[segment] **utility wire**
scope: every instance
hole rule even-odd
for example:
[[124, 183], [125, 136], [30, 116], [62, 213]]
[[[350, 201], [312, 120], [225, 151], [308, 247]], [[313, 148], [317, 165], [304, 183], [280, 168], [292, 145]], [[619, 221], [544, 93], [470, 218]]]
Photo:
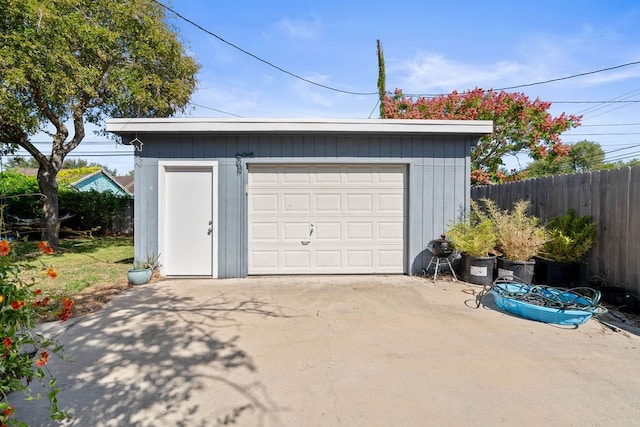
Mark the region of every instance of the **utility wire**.
[[378, 95], [378, 92], [358, 92], [343, 90], [312, 81], [278, 66], [226, 40], [218, 35], [187, 18], [157, 0], [150, 0], [184, 21], [204, 32], [214, 37], [220, 41], [261, 62], [279, 71], [310, 84], [337, 92], [353, 95], [363, 95], [365, 96]]
[[189, 104], [194, 106], [197, 107], [210, 110], [228, 115], [239, 118], [242, 118], [242, 116], [214, 108], [190, 102]]
[[572, 79], [585, 76], [613, 70], [640, 64], [640, 61], [635, 61], [627, 63], [596, 70], [567, 76], [563, 77], [546, 80], [537, 82], [506, 87], [492, 90], [496, 91], [508, 90], [539, 85], [560, 81]]
[[640, 103], [640, 100], [610, 100], [608, 101], [546, 101], [555, 104], [605, 104], [626, 103]]

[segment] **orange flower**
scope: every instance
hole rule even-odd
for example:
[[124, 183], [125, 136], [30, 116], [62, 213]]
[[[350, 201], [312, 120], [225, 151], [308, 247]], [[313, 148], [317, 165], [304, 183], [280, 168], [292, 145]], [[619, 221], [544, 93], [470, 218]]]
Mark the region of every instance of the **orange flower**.
[[37, 296], [41, 294], [42, 292], [42, 290], [40, 289], [33, 291], [34, 295]]
[[10, 337], [4, 337], [3, 342], [3, 343], [7, 350], [9, 350], [11, 349], [12, 341]]
[[50, 254], [53, 253], [53, 248], [50, 247], [46, 241], [42, 241], [38, 243], [38, 247], [42, 252], [46, 254]]
[[10, 249], [9, 243], [8, 240], [4, 239], [1, 241], [0, 242], [0, 255], [4, 257], [5, 256], [9, 253]]
[[65, 297], [61, 299], [61, 301], [63, 305], [63, 309], [61, 313], [57, 317], [63, 321], [67, 321], [70, 316], [72, 308], [74, 301], [71, 300]]
[[45, 351], [41, 351], [43, 352], [40, 355], [40, 357], [36, 363], [36, 364], [38, 367], [42, 367], [47, 364], [49, 354]]
[[3, 415], [7, 417], [8, 417], [14, 412], [14, 408], [13, 406], [9, 406], [3, 411]]
[[38, 300], [33, 303], [34, 308], [42, 307], [46, 307], [48, 304], [50, 300], [48, 297], [45, 297], [44, 299]]
[[1, 303], [4, 299], [4, 298], [1, 294], [0, 296], [0, 301]]
[[22, 308], [25, 304], [25, 302], [23, 301], [13, 301], [10, 303], [11, 307], [15, 310], [18, 310]]
[[50, 278], [54, 279], [58, 277], [58, 273], [51, 267], [47, 270], [47, 273], [46, 273]]

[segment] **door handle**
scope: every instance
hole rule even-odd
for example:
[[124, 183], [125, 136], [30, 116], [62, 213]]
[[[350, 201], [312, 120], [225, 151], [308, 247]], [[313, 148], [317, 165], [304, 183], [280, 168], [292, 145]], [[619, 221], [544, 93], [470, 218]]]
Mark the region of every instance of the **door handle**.
[[300, 244], [304, 245], [308, 245], [310, 244], [310, 240], [304, 240], [300, 242], [302, 243]]
[[312, 233], [313, 235], [314, 229], [314, 224], [310, 224], [310, 231], [309, 235], [311, 238]]

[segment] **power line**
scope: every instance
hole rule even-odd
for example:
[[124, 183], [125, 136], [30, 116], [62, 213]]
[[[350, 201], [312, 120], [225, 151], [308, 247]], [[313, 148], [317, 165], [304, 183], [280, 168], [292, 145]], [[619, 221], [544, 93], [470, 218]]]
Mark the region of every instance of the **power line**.
[[190, 102], [189, 104], [194, 106], [197, 107], [210, 110], [228, 115], [239, 118], [242, 118], [242, 116], [214, 108]]
[[184, 21], [204, 32], [214, 37], [220, 41], [261, 62], [279, 71], [310, 84], [337, 92], [353, 95], [363, 95], [365, 96], [378, 95], [378, 92], [356, 92], [339, 89], [310, 80], [280, 67], [228, 41], [218, 35], [187, 18], [157, 0], [150, 0]]
[[640, 135], [640, 132], [612, 132], [610, 133], [576, 133], [566, 134], [566, 136], [598, 136], [596, 135], [605, 136], [612, 136], [633, 135]]
[[635, 126], [640, 125], [640, 123], [612, 123], [608, 124], [581, 124], [580, 127], [595, 127], [624, 126]]
[[496, 89], [493, 90], [497, 91], [508, 90], [539, 85], [546, 84], [559, 81], [567, 80], [585, 76], [613, 70], [636, 65], [640, 64], [640, 61], [636, 61], [618, 65], [609, 67], [587, 72], [575, 74], [563, 77], [546, 80], [537, 82], [512, 86]]
[[553, 104], [605, 104], [626, 103], [640, 103], [640, 100], [621, 100], [615, 101], [612, 100], [608, 101], [547, 101]]

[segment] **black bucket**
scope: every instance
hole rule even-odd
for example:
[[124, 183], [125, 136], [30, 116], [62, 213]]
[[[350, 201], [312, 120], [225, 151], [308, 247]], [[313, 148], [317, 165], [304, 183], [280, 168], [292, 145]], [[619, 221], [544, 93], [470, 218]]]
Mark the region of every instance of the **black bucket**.
[[535, 260], [525, 261], [514, 261], [503, 258], [498, 258], [497, 261], [498, 273], [498, 277], [502, 277], [510, 280], [514, 279], [514, 276], [518, 278], [522, 281], [529, 284], [533, 283]]
[[489, 285], [493, 283], [494, 277], [494, 266], [496, 257], [494, 256], [479, 258], [472, 257], [467, 255], [463, 255], [460, 265], [460, 277], [466, 282], [481, 285]]
[[550, 286], [566, 288], [576, 287], [580, 285], [580, 263], [566, 263], [550, 261], [543, 261], [546, 265], [546, 284]]

